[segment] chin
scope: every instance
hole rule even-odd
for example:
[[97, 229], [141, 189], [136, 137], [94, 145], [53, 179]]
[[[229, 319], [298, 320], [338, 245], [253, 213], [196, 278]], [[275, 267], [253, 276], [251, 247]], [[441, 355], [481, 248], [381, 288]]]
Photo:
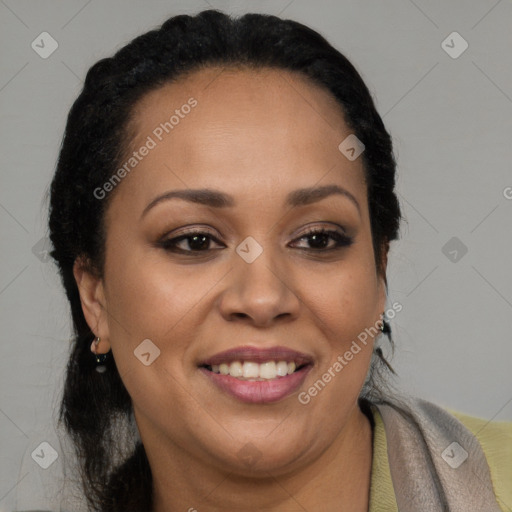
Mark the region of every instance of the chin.
[[205, 447], [216, 460], [216, 464], [226, 471], [235, 473], [241, 476], [254, 477], [268, 477], [270, 473], [273, 477], [291, 471], [298, 462], [305, 454], [305, 445], [304, 440], [298, 433], [291, 437], [290, 432], [299, 432], [293, 429], [289, 427], [279, 435], [269, 436], [268, 429], [263, 436], [248, 435], [248, 430], [239, 436], [233, 435], [231, 442], [224, 444], [218, 443], [212, 446], [210, 437], [209, 448]]

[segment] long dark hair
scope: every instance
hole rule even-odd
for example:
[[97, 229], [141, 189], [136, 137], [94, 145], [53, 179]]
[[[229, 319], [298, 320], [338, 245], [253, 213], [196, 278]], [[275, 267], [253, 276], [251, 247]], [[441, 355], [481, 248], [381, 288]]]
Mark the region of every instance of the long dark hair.
[[[299, 23], [269, 15], [247, 14], [236, 19], [215, 10], [206, 10], [194, 16], [181, 15], [170, 18], [158, 29], [150, 31], [136, 38], [111, 57], [102, 59], [89, 69], [83, 89], [70, 110], [55, 174], [51, 186], [49, 227], [53, 250], [51, 254], [57, 263], [71, 308], [74, 332], [59, 419], [65, 426], [76, 448], [85, 495], [92, 511], [148, 511], [152, 509], [152, 481], [150, 467], [142, 444], [137, 439], [129, 446], [120, 446], [119, 425], [134, 426], [131, 400], [121, 380], [113, 358], [108, 358], [106, 373], [97, 373], [90, 346], [94, 336], [84, 317], [73, 272], [73, 264], [80, 256], [100, 278], [103, 274], [105, 239], [104, 216], [110, 197], [98, 201], [93, 192], [113, 175], [127, 153], [131, 139], [130, 121], [134, 104], [145, 94], [188, 72], [211, 66], [246, 66], [254, 68], [269, 67], [298, 72], [331, 93], [341, 106], [350, 130], [366, 145], [362, 156], [366, 178], [373, 244], [377, 269], [385, 273], [381, 265], [389, 243], [398, 237], [400, 210], [395, 192], [395, 164], [391, 139], [376, 109], [367, 87], [353, 65], [318, 33]], [[377, 390], [378, 357], [373, 359], [367, 393]]]

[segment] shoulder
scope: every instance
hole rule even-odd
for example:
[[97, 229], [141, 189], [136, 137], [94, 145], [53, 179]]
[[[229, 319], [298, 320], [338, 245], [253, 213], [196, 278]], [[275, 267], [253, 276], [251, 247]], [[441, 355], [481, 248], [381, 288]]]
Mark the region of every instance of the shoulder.
[[505, 511], [511, 510], [512, 506], [512, 422], [508, 421], [490, 421], [468, 415], [452, 410], [447, 410], [457, 419], [477, 438], [485, 454], [489, 467], [493, 484], [494, 490], [501, 508]]

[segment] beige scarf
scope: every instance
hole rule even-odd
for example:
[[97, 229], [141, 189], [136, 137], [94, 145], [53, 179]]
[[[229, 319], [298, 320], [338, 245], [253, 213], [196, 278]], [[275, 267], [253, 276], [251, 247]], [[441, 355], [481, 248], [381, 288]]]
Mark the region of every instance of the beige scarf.
[[489, 468], [483, 451], [476, 437], [456, 418], [438, 406], [418, 398], [408, 398], [403, 400], [391, 401], [374, 405], [380, 411], [386, 434], [390, 471], [399, 512], [501, 512], [494, 493]]

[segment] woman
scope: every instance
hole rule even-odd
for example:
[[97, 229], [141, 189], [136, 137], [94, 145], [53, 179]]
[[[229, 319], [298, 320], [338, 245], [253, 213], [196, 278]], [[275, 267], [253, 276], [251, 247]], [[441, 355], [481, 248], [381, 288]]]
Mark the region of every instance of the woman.
[[[396, 396], [382, 379], [389, 367], [379, 346], [381, 333], [391, 334], [385, 317], [402, 306], [386, 304], [386, 267], [389, 244], [397, 238], [401, 211], [394, 191], [395, 167], [391, 141], [362, 79], [351, 64], [314, 31], [298, 23], [252, 13], [235, 20], [214, 10], [191, 16], [177, 16], [122, 48], [114, 57], [100, 61], [89, 70], [83, 90], [71, 110], [51, 192], [50, 227], [53, 250], [71, 306], [75, 332], [60, 415], [75, 444], [83, 473], [84, 493], [92, 510], [111, 511], [321, 510], [482, 511], [497, 512], [511, 506], [511, 428], [456, 417], [428, 402]], [[132, 443], [120, 435], [126, 428], [136, 435]], [[500, 451], [491, 442], [499, 437]]]

